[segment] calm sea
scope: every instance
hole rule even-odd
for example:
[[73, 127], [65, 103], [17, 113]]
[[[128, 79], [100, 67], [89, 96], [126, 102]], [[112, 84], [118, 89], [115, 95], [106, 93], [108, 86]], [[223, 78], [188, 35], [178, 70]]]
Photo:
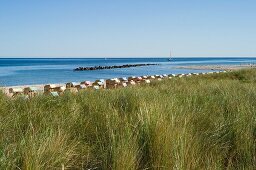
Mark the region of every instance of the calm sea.
[[[176, 69], [173, 67], [180, 65], [188, 65], [223, 64], [233, 64], [252, 63], [256, 63], [256, 58], [174, 58], [171, 62], [166, 58], [106, 58], [58, 58], [11, 58], [0, 58], [0, 86], [25, 85], [35, 84], [58, 83], [63, 83], [73, 81], [80, 81], [89, 80], [104, 79], [118, 77], [122, 77], [146, 75], [179, 73], [200, 72], [206, 72], [210, 70], [203, 70]], [[77, 67], [96, 66], [115, 65], [132, 64], [136, 63], [157, 63], [161, 65], [142, 67], [130, 68], [106, 70], [84, 71], [78, 72], [74, 72], [73, 69]]]

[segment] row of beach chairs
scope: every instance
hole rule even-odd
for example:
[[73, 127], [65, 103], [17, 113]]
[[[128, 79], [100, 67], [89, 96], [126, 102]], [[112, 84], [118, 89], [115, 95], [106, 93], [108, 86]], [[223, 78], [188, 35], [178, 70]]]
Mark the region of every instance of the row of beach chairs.
[[207, 73], [200, 73], [178, 74], [172, 74], [166, 75], [168, 74], [159, 75], [147, 76], [143, 76], [135, 77], [137, 76], [128, 77], [116, 78], [104, 80], [104, 79], [97, 80], [93, 82], [89, 81], [77, 82], [70, 82], [63, 85], [50, 84], [46, 85], [42, 88], [43, 87], [27, 87], [23, 89], [21, 88], [11, 88], [9, 89], [9, 93], [13, 97], [19, 96], [23, 96], [26, 98], [31, 98], [37, 95], [42, 94], [55, 96], [59, 96], [68, 91], [72, 93], [76, 93], [79, 91], [89, 89], [93, 90], [108, 89], [113, 89], [144, 84], [149, 84], [153, 81], [160, 81], [164, 79], [171, 79], [175, 77], [181, 78], [196, 75], [219, 73], [220, 72], [209, 72]]

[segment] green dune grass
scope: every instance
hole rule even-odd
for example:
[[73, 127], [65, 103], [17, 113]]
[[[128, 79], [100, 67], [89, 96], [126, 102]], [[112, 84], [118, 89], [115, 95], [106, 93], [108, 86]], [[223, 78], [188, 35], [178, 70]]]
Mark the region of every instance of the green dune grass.
[[60, 97], [39, 96], [27, 101], [21, 98], [10, 99], [0, 94], [0, 169], [25, 169], [29, 170], [44, 169], [152, 169], [256, 169], [256, 69], [224, 73], [171, 79], [140, 86], [114, 90], [94, 91], [86, 91], [76, 94], [66, 94]]

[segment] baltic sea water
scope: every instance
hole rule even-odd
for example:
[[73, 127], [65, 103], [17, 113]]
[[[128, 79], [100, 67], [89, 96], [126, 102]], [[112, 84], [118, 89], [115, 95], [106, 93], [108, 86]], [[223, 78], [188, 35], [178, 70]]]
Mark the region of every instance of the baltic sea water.
[[[172, 61], [168, 61], [168, 58], [0, 58], [0, 86], [28, 85], [37, 84], [57, 83], [74, 82], [78, 82], [86, 80], [91, 80], [113, 78], [118, 77], [139, 76], [143, 75], [188, 73], [195, 72], [206, 72], [211, 70], [201, 70], [179, 69], [175, 68], [175, 66], [186, 65], [196, 65], [225, 64], [237, 64], [256, 63], [256, 58], [219, 58], [173, 58]], [[140, 63], [155, 63], [160, 64], [155, 66], [138, 67], [104, 70], [74, 72], [73, 69], [77, 67], [99, 66], [133, 64], [138, 64]]]

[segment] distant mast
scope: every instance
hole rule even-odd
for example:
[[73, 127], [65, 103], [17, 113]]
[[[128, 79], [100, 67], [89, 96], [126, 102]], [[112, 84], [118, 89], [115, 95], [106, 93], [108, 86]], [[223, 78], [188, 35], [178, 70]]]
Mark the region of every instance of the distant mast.
[[168, 60], [171, 61], [172, 59], [172, 53], [170, 49], [170, 56]]

